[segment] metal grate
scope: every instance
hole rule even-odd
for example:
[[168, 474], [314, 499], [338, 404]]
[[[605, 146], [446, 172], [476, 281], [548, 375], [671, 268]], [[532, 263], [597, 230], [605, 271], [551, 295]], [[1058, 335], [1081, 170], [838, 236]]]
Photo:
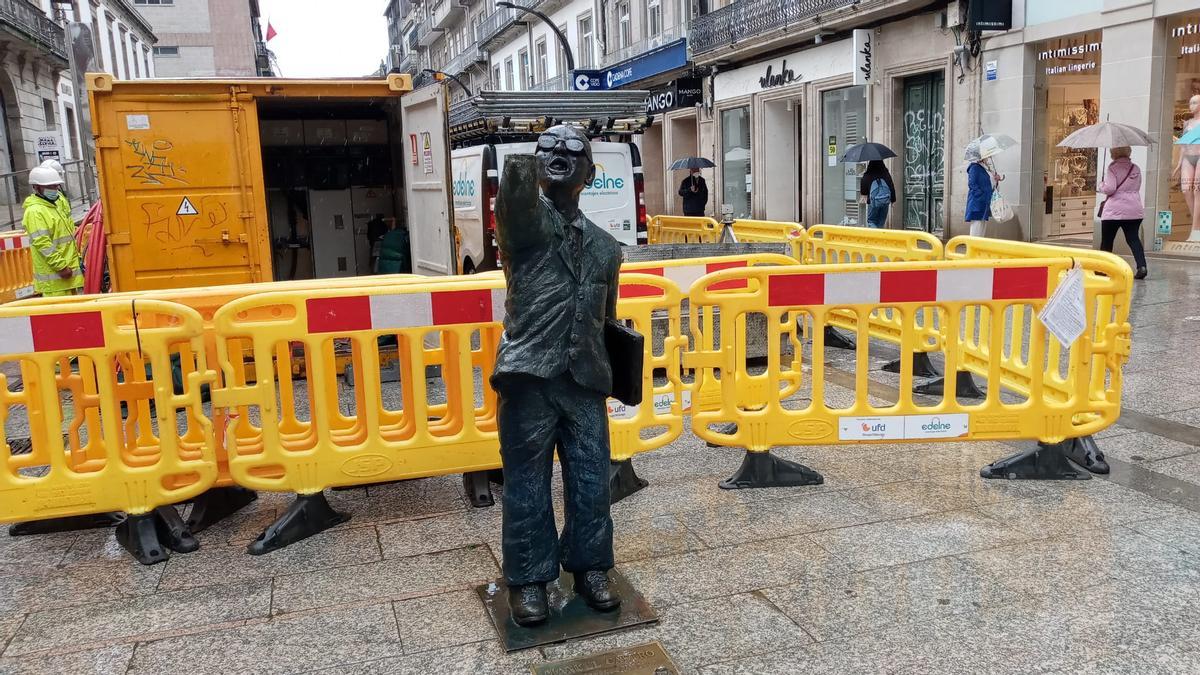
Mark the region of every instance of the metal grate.
[[694, 19], [689, 34], [689, 45], [693, 53], [701, 53], [733, 45], [743, 40], [761, 35], [774, 30], [785, 28], [816, 17], [823, 13], [863, 4], [858, 0], [737, 0], [732, 3]]

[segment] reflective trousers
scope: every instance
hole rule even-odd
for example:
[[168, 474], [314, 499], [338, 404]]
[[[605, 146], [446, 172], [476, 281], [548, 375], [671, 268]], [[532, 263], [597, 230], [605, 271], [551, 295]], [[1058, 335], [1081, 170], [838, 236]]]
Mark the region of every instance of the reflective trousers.
[[[613, 565], [613, 526], [610, 514], [609, 468], [610, 452], [606, 396], [576, 384], [568, 373], [549, 380], [532, 376], [511, 374], [501, 377], [496, 384], [499, 395], [498, 427], [504, 479], [503, 502], [503, 570], [509, 586], [549, 582], [559, 577], [559, 566], [569, 572], [610, 569]], [[554, 453], [557, 446], [564, 484], [565, 519], [560, 538], [556, 528], [551, 487]]]

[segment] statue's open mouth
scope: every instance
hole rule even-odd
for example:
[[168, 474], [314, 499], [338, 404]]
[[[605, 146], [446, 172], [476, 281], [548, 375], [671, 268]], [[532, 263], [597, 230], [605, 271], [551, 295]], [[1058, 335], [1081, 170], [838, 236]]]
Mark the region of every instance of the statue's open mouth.
[[561, 156], [555, 156], [547, 165], [547, 171], [557, 174], [565, 174], [569, 172], [571, 167], [570, 161], [566, 158]]

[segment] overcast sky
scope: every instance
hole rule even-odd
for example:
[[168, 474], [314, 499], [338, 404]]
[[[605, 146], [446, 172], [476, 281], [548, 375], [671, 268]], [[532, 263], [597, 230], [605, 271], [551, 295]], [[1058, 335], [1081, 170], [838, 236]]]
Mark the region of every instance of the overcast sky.
[[282, 77], [359, 77], [369, 75], [377, 69], [388, 48], [386, 20], [383, 15], [388, 0], [260, 0], [264, 38], [268, 19], [278, 34], [267, 45], [275, 53]]

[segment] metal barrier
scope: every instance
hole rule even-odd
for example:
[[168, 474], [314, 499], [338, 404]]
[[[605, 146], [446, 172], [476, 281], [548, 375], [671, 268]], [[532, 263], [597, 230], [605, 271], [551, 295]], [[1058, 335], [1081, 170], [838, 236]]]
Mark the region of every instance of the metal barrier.
[[[142, 547], [164, 517], [155, 508], [189, 499], [211, 486], [218, 472], [211, 423], [201, 407], [200, 387], [211, 380], [201, 343], [203, 330], [199, 314], [181, 305], [153, 300], [123, 301], [106, 300], [68, 306], [0, 307], [0, 353], [8, 363], [19, 365], [19, 381], [0, 374], [0, 410], [8, 452], [0, 481], [0, 521], [20, 521], [119, 511], [131, 514], [118, 528], [118, 538], [152, 562], [166, 558], [160, 546]], [[29, 425], [31, 448], [27, 454], [17, 454], [7, 441], [10, 422], [18, 426], [23, 416]], [[172, 391], [169, 376], [173, 357], [196, 364], [181, 393]], [[195, 542], [176, 541], [167, 545], [177, 550], [192, 548]], [[177, 513], [166, 514], [168, 530], [179, 522]]]
[[705, 217], [659, 216], [652, 216], [648, 222], [648, 243], [653, 244], [678, 243], [714, 243], [720, 240], [722, 225], [714, 219]]
[[[1093, 258], [1079, 261], [1091, 275], [1106, 275], [1111, 285], [1087, 287], [1088, 333], [1069, 347], [1060, 346], [1036, 319], [1021, 323], [1021, 332], [990, 329], [1039, 310], [1072, 265], [1072, 258], [860, 264], [851, 272], [833, 265], [749, 268], [723, 271], [703, 278], [691, 291], [693, 321], [712, 311], [722, 326], [750, 313], [766, 314], [773, 347], [786, 337], [777, 327], [803, 317], [819, 328], [827, 327], [838, 312], [851, 311], [857, 318], [859, 345], [854, 364], [854, 403], [847, 408], [832, 408], [825, 399], [826, 373], [823, 331], [814, 331], [809, 377], [799, 393], [811, 396], [807, 407], [780, 394], [758, 410], [742, 405], [743, 392], [757, 380], [765, 380], [764, 392], [786, 391], [785, 378], [790, 375], [777, 348], [772, 350], [764, 373], [751, 375], [736, 357], [736, 340], [725, 332], [719, 341], [700, 340], [683, 363], [721, 381], [721, 408], [696, 411], [692, 415], [692, 431], [713, 444], [746, 448], [751, 453], [742, 469], [763, 477], [758, 485], [803, 484], [820, 480], [804, 467], [768, 456], [772, 446], [812, 444], [894, 442], [942, 439], [1036, 439], [1048, 445], [1092, 433], [1114, 422], [1119, 414], [1120, 389], [1099, 387], [1105, 395], [1093, 396], [1097, 372], [1113, 376], [1129, 353], [1128, 326], [1119, 314], [1099, 316], [1096, 309], [1128, 299], [1129, 269], [1123, 262]], [[982, 402], [964, 402], [949, 379], [942, 400], [929, 405], [914, 401], [911, 370], [902, 370], [899, 399], [894, 405], [874, 406], [868, 397], [870, 314], [886, 307], [899, 314], [903, 327], [898, 339], [902, 352], [915, 350], [922, 336], [914, 317], [921, 311], [937, 312], [943, 331], [947, 372], [969, 363], [992, 384]], [[1006, 386], [1006, 361], [1023, 364], [1019, 374], [1027, 379], [1022, 400], [1018, 389]], [[741, 292], [713, 290], [730, 283], [747, 284]], [[976, 321], [976, 317], [1005, 317], [993, 323]]]
[[26, 298], [34, 295], [31, 244], [30, 237], [23, 231], [0, 233], [0, 303], [6, 303], [15, 299]]

